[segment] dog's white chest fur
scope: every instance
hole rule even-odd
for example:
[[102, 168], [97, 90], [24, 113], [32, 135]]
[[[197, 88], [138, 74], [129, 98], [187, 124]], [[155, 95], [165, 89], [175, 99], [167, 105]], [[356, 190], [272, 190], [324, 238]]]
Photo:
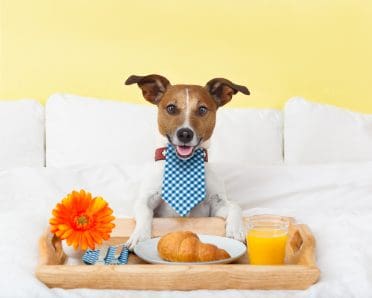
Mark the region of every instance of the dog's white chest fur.
[[[134, 207], [134, 211], [136, 219], [136, 225], [135, 229], [126, 245], [132, 250], [137, 242], [151, 238], [151, 225], [153, 217], [180, 217], [172, 207], [161, 198], [161, 193], [164, 169], [164, 161], [156, 161], [151, 169], [146, 170], [146, 174], [143, 179], [138, 199], [135, 203]], [[245, 238], [244, 226], [243, 226], [241, 210], [238, 206], [227, 199], [224, 183], [214, 173], [209, 164], [205, 163], [206, 198], [199, 204], [193, 208], [188, 216], [193, 217], [201, 217], [218, 216], [226, 219], [226, 236], [243, 241]]]

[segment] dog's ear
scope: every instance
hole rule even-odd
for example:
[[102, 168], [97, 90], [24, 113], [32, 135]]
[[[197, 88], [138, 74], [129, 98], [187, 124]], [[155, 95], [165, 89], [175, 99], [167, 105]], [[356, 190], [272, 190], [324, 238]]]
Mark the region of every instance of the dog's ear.
[[247, 87], [235, 84], [232, 82], [226, 79], [222, 78], [214, 78], [207, 83], [205, 87], [207, 90], [212, 96], [216, 102], [218, 107], [221, 106], [225, 105], [227, 103], [231, 100], [233, 95], [235, 95], [238, 91], [249, 96], [250, 92], [247, 88]]
[[142, 93], [145, 99], [150, 102], [154, 104], [158, 104], [161, 98], [165, 92], [170, 83], [165, 77], [155, 74], [143, 76], [131, 75], [125, 82], [126, 85], [130, 85], [136, 83], [142, 89]]

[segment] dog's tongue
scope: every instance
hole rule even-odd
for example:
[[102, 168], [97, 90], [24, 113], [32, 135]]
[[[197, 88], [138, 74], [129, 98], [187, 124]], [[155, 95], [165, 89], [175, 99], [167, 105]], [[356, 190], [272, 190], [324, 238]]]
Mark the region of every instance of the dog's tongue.
[[177, 146], [177, 151], [179, 155], [183, 156], [187, 156], [191, 154], [193, 149], [193, 147], [189, 146]]

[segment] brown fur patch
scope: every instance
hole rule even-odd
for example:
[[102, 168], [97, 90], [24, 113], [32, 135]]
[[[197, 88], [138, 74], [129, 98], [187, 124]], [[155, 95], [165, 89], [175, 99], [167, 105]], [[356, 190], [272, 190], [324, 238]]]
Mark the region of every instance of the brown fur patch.
[[[190, 117], [190, 124], [200, 138], [201, 137], [204, 141], [210, 139], [214, 129], [216, 120], [216, 116], [217, 106], [215, 102], [211, 96], [204, 87], [197, 86], [193, 86], [189, 90], [191, 110]], [[208, 110], [207, 114], [203, 116], [198, 115], [198, 110], [200, 106], [205, 106]]]
[[[187, 97], [186, 88], [188, 89], [189, 99], [189, 104], [191, 109], [190, 114], [190, 124], [193, 129], [199, 138], [202, 138], [204, 142], [211, 137], [215, 125], [217, 105], [207, 90], [203, 87], [195, 85], [175, 85], [169, 87], [162, 98], [158, 105], [158, 124], [160, 133], [165, 136], [174, 134], [177, 128], [178, 128], [184, 124], [186, 115]], [[174, 104], [177, 108], [175, 115], [170, 115], [167, 111], [167, 105]], [[202, 106], [206, 107], [209, 111], [203, 116], [198, 115], [198, 109]]]
[[[205, 141], [209, 140], [214, 130], [216, 119], [216, 112], [217, 108], [225, 104], [231, 100], [232, 96], [238, 92], [248, 95], [250, 94], [249, 90], [244, 86], [235, 84], [227, 79], [221, 78], [215, 78], [209, 81], [205, 87], [197, 85], [171, 85], [168, 79], [160, 75], [154, 74], [145, 76], [131, 75], [125, 82], [126, 85], [137, 84], [142, 90], [144, 98], [150, 102], [158, 106], [158, 124], [159, 130], [162, 135], [171, 137], [175, 134], [176, 130], [184, 125], [186, 117], [191, 127], [197, 136], [199, 142], [201, 138]], [[172, 109], [170, 114], [167, 110], [167, 106], [171, 104], [176, 107], [175, 113]], [[201, 106], [207, 108], [207, 113], [202, 115], [198, 111]]]

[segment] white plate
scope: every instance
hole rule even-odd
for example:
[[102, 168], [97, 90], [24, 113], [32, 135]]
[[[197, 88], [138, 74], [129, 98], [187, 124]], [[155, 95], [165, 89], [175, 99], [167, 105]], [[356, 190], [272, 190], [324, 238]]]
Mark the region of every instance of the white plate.
[[200, 239], [203, 243], [208, 243], [216, 245], [216, 246], [225, 250], [230, 254], [231, 258], [221, 260], [205, 262], [171, 262], [163, 260], [158, 254], [157, 247], [158, 242], [160, 237], [147, 240], [139, 243], [135, 246], [134, 251], [136, 255], [147, 262], [155, 264], [189, 265], [214, 264], [223, 264], [230, 263], [241, 257], [246, 251], [246, 246], [239, 241], [232, 239], [224, 237], [208, 235], [198, 235]]

